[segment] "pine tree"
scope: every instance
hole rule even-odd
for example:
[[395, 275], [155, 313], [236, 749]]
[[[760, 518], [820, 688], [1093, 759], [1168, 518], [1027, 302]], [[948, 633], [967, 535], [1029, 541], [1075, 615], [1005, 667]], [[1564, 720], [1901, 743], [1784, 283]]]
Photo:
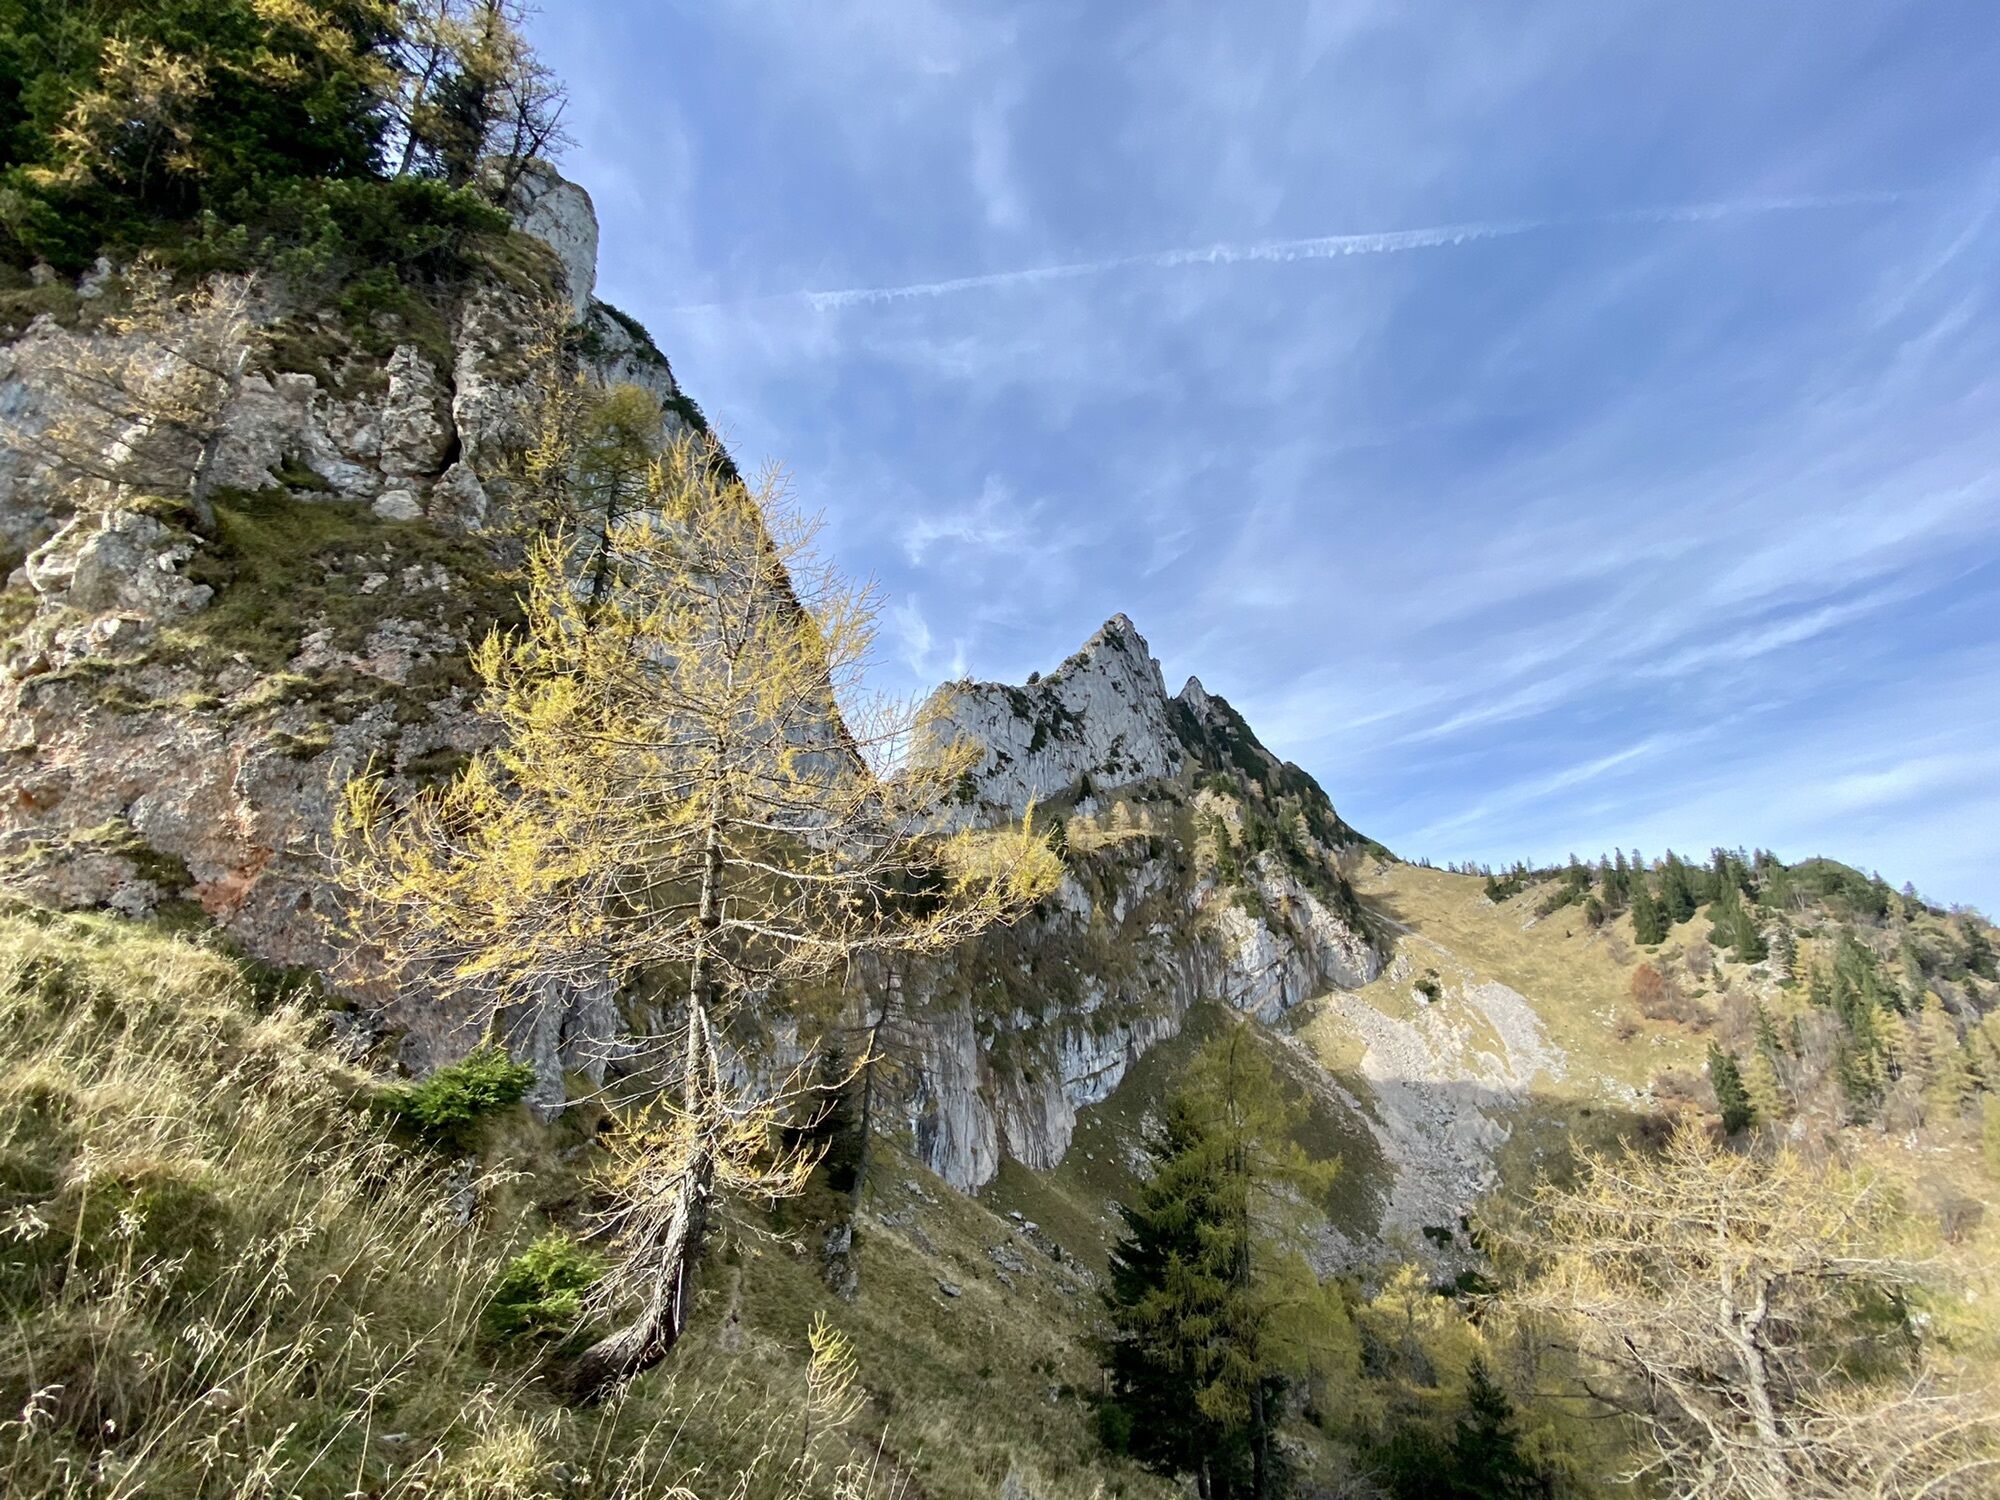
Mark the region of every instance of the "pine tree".
[[1449, 1449], [1450, 1472], [1440, 1493], [1452, 1500], [1522, 1500], [1551, 1493], [1552, 1487], [1523, 1454], [1515, 1428], [1513, 1405], [1492, 1378], [1483, 1359], [1475, 1358], [1468, 1370], [1464, 1412], [1456, 1419]]
[[810, 1088], [803, 1094], [798, 1118], [786, 1125], [780, 1135], [788, 1148], [813, 1159], [829, 1190], [841, 1195], [849, 1193], [860, 1172], [860, 1135], [854, 1084], [858, 1071], [838, 1042], [821, 1047]]
[[1105, 1304], [1114, 1330], [1105, 1351], [1113, 1398], [1124, 1416], [1130, 1451], [1141, 1463], [1167, 1474], [1200, 1473], [1233, 1436], [1226, 1423], [1201, 1411], [1197, 1396], [1217, 1375], [1218, 1359], [1206, 1330], [1223, 1321], [1233, 1291], [1229, 1264], [1217, 1254], [1208, 1226], [1227, 1217], [1229, 1185], [1214, 1145], [1215, 1125], [1196, 1101], [1180, 1096], [1169, 1101], [1158, 1131], [1145, 1145], [1153, 1170], [1133, 1204], [1119, 1208], [1126, 1230], [1112, 1253]]
[[1630, 903], [1636, 941], [1645, 946], [1656, 945], [1666, 939], [1668, 928], [1665, 912], [1654, 898], [1644, 874], [1636, 874], [1632, 881]]
[[1734, 1055], [1711, 1041], [1708, 1052], [1707, 1069], [1725, 1132], [1733, 1135], [1747, 1128], [1757, 1117]]
[[2000, 978], [2000, 966], [1996, 966], [1995, 950], [1986, 931], [1977, 919], [1967, 914], [1959, 920], [1962, 940], [1962, 960], [1967, 971], [1979, 977], [1989, 979]]
[[1323, 1196], [1330, 1169], [1309, 1163], [1289, 1138], [1298, 1114], [1240, 1026], [1205, 1048], [1185, 1087], [1167, 1101], [1163, 1123], [1145, 1145], [1153, 1169], [1133, 1204], [1120, 1208], [1126, 1231], [1113, 1249], [1103, 1298], [1110, 1330], [1099, 1346], [1111, 1386], [1110, 1407], [1132, 1457], [1161, 1473], [1194, 1476], [1207, 1500], [1270, 1496], [1278, 1482], [1273, 1438], [1279, 1401], [1289, 1381], [1353, 1364], [1344, 1306], [1285, 1244], [1276, 1209], [1299, 1191]]
[[1853, 1122], [1861, 1122], [1871, 1118], [1880, 1099], [1882, 1082], [1878, 1061], [1879, 1051], [1871, 1023], [1868, 1039], [1865, 1043], [1851, 1036], [1842, 1039], [1835, 1061], [1835, 1070]]
[[1607, 908], [1614, 911], [1622, 909], [1629, 898], [1629, 875], [1622, 850], [1617, 852], [1614, 860], [1600, 860], [1603, 902]]
[[1709, 942], [1716, 947], [1731, 947], [1735, 934], [1733, 893], [1725, 886], [1711, 905], [1711, 923], [1708, 935]]
[[1670, 850], [1666, 855], [1661, 880], [1661, 900], [1671, 926], [1688, 921], [1694, 916], [1698, 906], [1690, 873], [1685, 863]]
[[1731, 886], [1730, 939], [1737, 961], [1744, 963], [1754, 963], [1766, 957], [1768, 950], [1753, 915], [1738, 893]]
[[1750, 869], [1738, 855], [1728, 850], [1718, 848], [1713, 853], [1710, 876], [1715, 897], [1719, 898], [1726, 892], [1732, 892], [1739, 897], [1751, 895], [1755, 891]]

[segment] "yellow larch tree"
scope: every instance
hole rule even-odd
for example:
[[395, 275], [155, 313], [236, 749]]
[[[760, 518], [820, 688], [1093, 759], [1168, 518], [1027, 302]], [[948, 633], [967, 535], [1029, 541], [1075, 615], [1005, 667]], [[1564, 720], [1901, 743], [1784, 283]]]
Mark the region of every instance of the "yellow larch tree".
[[586, 1399], [664, 1358], [686, 1323], [689, 1285], [716, 1194], [793, 1192], [808, 1163], [771, 1159], [764, 1148], [788, 1086], [742, 1082], [717, 1051], [718, 1029], [788, 991], [839, 974], [864, 955], [935, 953], [1028, 910], [1060, 880], [1060, 861], [1030, 827], [951, 831], [948, 805], [976, 749], [942, 740], [921, 711], [864, 692], [876, 607], [872, 588], [847, 582], [813, 550], [814, 529], [768, 479], [753, 489], [736, 480], [705, 438], [677, 440], [649, 469], [643, 507], [615, 523], [603, 548], [546, 538], [529, 552], [522, 628], [486, 639], [473, 657], [501, 740], [447, 786], [419, 793], [398, 811], [386, 781], [369, 774], [349, 784], [338, 830], [360, 930], [410, 980], [501, 1004], [535, 1000], [611, 977], [673, 983], [680, 1015], [634, 1041], [672, 1080], [622, 1140], [610, 1179], [617, 1267], [609, 1287], [636, 1313], [579, 1360], [571, 1388]]
[[1688, 1120], [1659, 1152], [1582, 1153], [1574, 1186], [1543, 1186], [1519, 1227], [1497, 1235], [1538, 1269], [1511, 1309], [1566, 1329], [1585, 1369], [1584, 1389], [1636, 1425], [1644, 1450], [1633, 1479], [1681, 1500], [1804, 1500], [1810, 1496], [1867, 1496], [1877, 1500], [1966, 1500], [1991, 1494], [2000, 1470], [2000, 1407], [1967, 1354], [1987, 1338], [1935, 1291], [1936, 1270], [1907, 1239], [1907, 1219], [1884, 1184], [1865, 1173], [1810, 1160], [1784, 1146], [1763, 1155], [1732, 1151]]

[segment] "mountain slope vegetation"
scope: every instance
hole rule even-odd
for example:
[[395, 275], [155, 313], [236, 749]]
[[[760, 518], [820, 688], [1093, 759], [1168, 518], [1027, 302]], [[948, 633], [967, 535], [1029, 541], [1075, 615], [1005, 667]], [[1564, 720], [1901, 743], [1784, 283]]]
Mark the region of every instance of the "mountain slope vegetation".
[[[878, 822], [896, 797], [828, 680], [861, 660], [867, 621], [773, 561], [775, 529], [642, 328], [591, 297], [597, 228], [586, 193], [554, 174], [561, 91], [524, 42], [513, 0], [237, 0], [0, 6], [0, 629], [0, 1486], [23, 1497], [921, 1497], [1276, 1496], [1982, 1496], [1999, 1473], [2000, 979], [1992, 924], [1835, 862], [1739, 851], [1449, 871], [1395, 857], [1195, 679], [1175, 695], [1124, 616], [1027, 685], [949, 683], [918, 723], [963, 737], [937, 761], [943, 804]], [[357, 926], [333, 837], [344, 790], [386, 813], [430, 809], [438, 862], [478, 849], [482, 879], [422, 889], [436, 944], [394, 972]], [[674, 1309], [676, 1341], [581, 1389], [576, 1366], [644, 1301]], [[724, 565], [682, 566], [699, 517], [722, 515], [766, 609], [728, 610]], [[1006, 846], [1043, 874], [963, 928], [942, 920]], [[633, 1228], [694, 1206], [707, 1243], [646, 1264]], [[674, 730], [721, 677], [705, 726], [706, 780]], [[734, 778], [733, 847], [698, 787]], [[966, 943], [858, 941], [930, 921]], [[716, 1191], [722, 1149], [769, 1201]], [[900, 851], [857, 888], [855, 848]], [[776, 935], [808, 952], [774, 983]], [[652, 584], [620, 570], [653, 548]], [[606, 955], [612, 924], [642, 957]]]

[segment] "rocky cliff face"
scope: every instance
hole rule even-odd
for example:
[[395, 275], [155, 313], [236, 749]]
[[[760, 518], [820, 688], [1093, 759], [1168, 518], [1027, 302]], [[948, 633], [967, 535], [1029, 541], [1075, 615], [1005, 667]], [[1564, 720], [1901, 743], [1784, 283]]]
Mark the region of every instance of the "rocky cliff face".
[[[505, 478], [539, 394], [524, 344], [552, 304], [575, 321], [570, 340], [588, 374], [647, 386], [664, 401], [670, 425], [697, 416], [644, 331], [593, 297], [597, 227], [586, 193], [549, 172], [526, 178], [514, 235], [492, 263], [434, 309], [439, 328], [391, 347], [267, 291], [256, 308], [269, 348], [229, 400], [212, 460], [216, 518], [212, 528], [154, 497], [111, 494], [84, 504], [16, 444], [0, 460], [0, 548], [11, 548], [0, 686], [0, 876], [30, 898], [67, 908], [103, 907], [139, 917], [195, 907], [247, 953], [275, 966], [327, 969], [339, 945], [339, 911], [328, 884], [327, 843], [338, 785], [371, 757], [412, 780], [444, 774], [484, 741], [463, 661], [468, 640], [511, 612]], [[92, 329], [88, 304], [115, 277], [106, 266], [84, 279], [76, 329], [42, 318], [0, 351], [0, 419], [30, 434], [54, 417], [49, 391], [27, 377], [40, 342], [113, 339]], [[543, 1014], [516, 1038], [558, 1100], [564, 1067], [596, 1073], [617, 1018], [608, 995], [593, 995]], [[420, 1005], [390, 1006], [414, 1066], [462, 1047], [453, 1019]]]
[[1088, 804], [1096, 791], [1178, 775], [1187, 756], [1176, 734], [1160, 668], [1128, 618], [1116, 615], [1058, 669], [1023, 686], [962, 683], [940, 690], [949, 736], [968, 738], [983, 749], [963, 791], [963, 801], [980, 816], [1018, 815], [1031, 800], [1058, 798]]
[[1232, 710], [1193, 681], [1169, 698], [1158, 664], [1129, 618], [1117, 615], [1054, 671], [1021, 687], [960, 682], [941, 689], [940, 717], [981, 749], [960, 793], [969, 816], [987, 820], [1020, 816], [1032, 800], [1069, 830], [1070, 872], [1056, 900], [1017, 929], [975, 944], [910, 988], [906, 1027], [922, 1062], [907, 1108], [913, 1137], [925, 1162], [954, 1185], [971, 1189], [992, 1178], [1003, 1155], [1040, 1169], [1062, 1160], [1081, 1109], [1105, 1099], [1146, 1051], [1176, 1034], [1193, 1004], [1214, 1000], [1269, 1020], [1329, 988], [1364, 984], [1380, 971], [1382, 956], [1338, 867], [1345, 851], [1360, 844], [1309, 777], [1271, 756]]

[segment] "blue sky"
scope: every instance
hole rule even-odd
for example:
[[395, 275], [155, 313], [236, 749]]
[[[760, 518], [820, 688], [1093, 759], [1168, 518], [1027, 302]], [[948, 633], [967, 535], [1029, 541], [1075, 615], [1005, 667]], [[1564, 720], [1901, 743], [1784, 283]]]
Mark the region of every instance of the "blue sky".
[[599, 293], [645, 321], [745, 466], [776, 459], [826, 518], [836, 560], [885, 586], [884, 683], [921, 689], [960, 672], [1012, 681], [1055, 664], [1114, 611], [1131, 614], [1176, 685], [1189, 672], [1235, 702], [1270, 746], [1316, 773], [1347, 818], [1410, 857], [1493, 860], [1738, 844], [1840, 856], [1941, 898], [2000, 908], [2000, 34], [1993, 3], [1518, 3], [1001, 4], [996, 0], [629, 0], [547, 8], [535, 36], [573, 90], [571, 173], [594, 193], [604, 231]]

